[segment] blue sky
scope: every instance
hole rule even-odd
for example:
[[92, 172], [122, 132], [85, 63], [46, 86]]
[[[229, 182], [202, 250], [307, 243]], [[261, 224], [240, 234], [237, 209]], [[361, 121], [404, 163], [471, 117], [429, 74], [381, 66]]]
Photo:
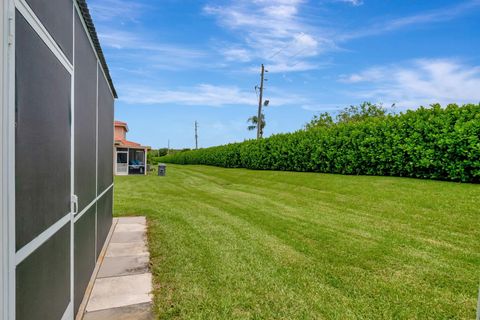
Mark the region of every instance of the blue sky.
[[397, 111], [435, 103], [480, 103], [480, 0], [432, 1], [406, 0], [167, 0], [156, 1], [108, 0], [89, 0], [89, 5], [119, 97], [116, 103], [116, 119], [128, 122], [130, 130], [128, 138], [156, 148], [166, 146], [169, 139], [172, 148], [194, 147], [194, 120], [199, 121], [199, 145], [205, 147], [253, 138], [256, 133], [247, 131], [247, 118], [257, 113], [257, 97], [254, 89], [258, 82], [261, 62], [269, 71], [264, 95], [272, 103], [265, 111], [267, 124], [265, 135], [298, 130], [316, 113], [335, 110], [364, 101], [383, 103], [386, 107], [395, 102]]

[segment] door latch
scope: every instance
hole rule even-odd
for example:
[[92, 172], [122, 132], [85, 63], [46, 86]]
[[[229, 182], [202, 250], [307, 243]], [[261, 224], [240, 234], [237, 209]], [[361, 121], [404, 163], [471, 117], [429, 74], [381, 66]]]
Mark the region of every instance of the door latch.
[[73, 215], [79, 214], [78, 213], [78, 196], [76, 195], [72, 195], [71, 198], [72, 209]]

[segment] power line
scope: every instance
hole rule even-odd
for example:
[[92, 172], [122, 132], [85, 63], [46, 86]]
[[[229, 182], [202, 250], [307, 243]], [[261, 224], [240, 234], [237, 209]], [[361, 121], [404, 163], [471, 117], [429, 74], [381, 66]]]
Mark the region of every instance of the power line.
[[[293, 42], [289, 42], [286, 44], [280, 49], [272, 55], [271, 56], [266, 59], [269, 60], [281, 53], [281, 52], [291, 45], [291, 43]], [[297, 39], [299, 39], [305, 36], [304, 32], [303, 34], [302, 32], [299, 37], [293, 41], [294, 42], [299, 40]]]

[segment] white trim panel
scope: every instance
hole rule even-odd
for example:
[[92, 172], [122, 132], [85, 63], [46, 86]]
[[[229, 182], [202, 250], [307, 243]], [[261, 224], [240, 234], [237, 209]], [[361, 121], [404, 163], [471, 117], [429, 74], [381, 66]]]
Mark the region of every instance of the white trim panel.
[[15, 157], [15, 35], [15, 8], [13, 0], [4, 0], [1, 4], [6, 6], [5, 19], [4, 24], [7, 31], [7, 38], [3, 39], [6, 51], [4, 51], [4, 78], [3, 115], [3, 121], [4, 125], [1, 137], [3, 146], [4, 146], [2, 155], [4, 172], [2, 184], [4, 182], [4, 204], [2, 209], [6, 215], [5, 225], [3, 225], [5, 244], [7, 260], [5, 265], [6, 269], [6, 296], [3, 298], [6, 303], [4, 312], [6, 319], [15, 319], [15, 300], [16, 294], [15, 263]]
[[63, 227], [70, 222], [71, 218], [71, 213], [69, 213], [55, 223], [19, 250], [17, 252], [15, 256], [15, 264], [17, 265], [19, 264], [43, 244], [55, 234]]

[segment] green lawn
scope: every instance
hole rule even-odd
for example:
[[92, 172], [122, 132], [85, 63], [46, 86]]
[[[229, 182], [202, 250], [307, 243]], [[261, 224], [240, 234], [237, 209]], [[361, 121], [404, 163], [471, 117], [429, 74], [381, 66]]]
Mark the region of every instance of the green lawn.
[[149, 222], [149, 241], [155, 285], [155, 308], [160, 319], [408, 319], [419, 318], [442, 319], [474, 318], [480, 277], [480, 185], [386, 177], [348, 176], [307, 173], [256, 171], [199, 166], [168, 165], [166, 177], [148, 176], [116, 177], [115, 182], [115, 215], [147, 215]]

